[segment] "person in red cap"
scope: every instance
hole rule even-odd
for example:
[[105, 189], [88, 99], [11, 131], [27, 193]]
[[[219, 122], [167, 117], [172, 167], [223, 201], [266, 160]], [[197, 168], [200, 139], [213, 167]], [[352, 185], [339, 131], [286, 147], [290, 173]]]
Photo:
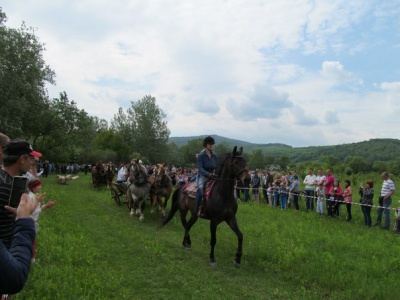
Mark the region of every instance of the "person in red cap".
[[9, 203], [9, 199], [11, 192], [12, 183], [14, 177], [24, 175], [30, 168], [35, 157], [42, 157], [41, 153], [34, 151], [31, 145], [27, 141], [20, 139], [15, 139], [9, 141], [6, 145], [2, 147], [3, 161], [3, 166], [0, 170], [0, 239], [8, 250], [10, 248], [11, 244], [12, 233], [15, 221], [15, 214], [4, 208]]

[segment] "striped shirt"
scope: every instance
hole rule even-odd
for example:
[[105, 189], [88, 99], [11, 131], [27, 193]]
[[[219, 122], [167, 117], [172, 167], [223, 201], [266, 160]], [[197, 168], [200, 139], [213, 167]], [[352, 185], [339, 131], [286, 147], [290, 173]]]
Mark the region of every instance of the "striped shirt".
[[390, 179], [388, 179], [383, 181], [381, 192], [381, 196], [385, 196], [389, 194], [390, 192], [395, 191], [395, 186], [392, 180]]
[[16, 215], [7, 210], [3, 207], [8, 204], [11, 191], [12, 181], [12, 177], [6, 172], [2, 169], [0, 169], [0, 239], [8, 250], [11, 245], [12, 233], [15, 220]]

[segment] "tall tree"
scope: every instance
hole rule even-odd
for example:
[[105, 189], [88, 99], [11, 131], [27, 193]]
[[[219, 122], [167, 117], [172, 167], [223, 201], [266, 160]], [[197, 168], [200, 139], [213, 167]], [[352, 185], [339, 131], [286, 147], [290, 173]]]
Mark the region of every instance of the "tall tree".
[[36, 141], [39, 149], [45, 152], [48, 158], [56, 161], [67, 162], [80, 160], [81, 156], [86, 157], [86, 154], [93, 145], [93, 139], [96, 133], [96, 125], [93, 119], [83, 110], [78, 109], [74, 100], [70, 101], [67, 96], [66, 92], [61, 92], [59, 98], [54, 98], [50, 104], [49, 123], [51, 123], [51, 127], [47, 133], [39, 136]]
[[185, 164], [189, 166], [193, 166], [197, 165], [197, 161], [196, 156], [203, 148], [203, 139], [201, 138], [196, 138], [198, 139], [189, 140], [187, 144], [187, 145], [181, 147], [181, 149], [184, 159]]
[[150, 163], [165, 161], [168, 156], [168, 149], [167, 144], [170, 132], [165, 121], [166, 115], [156, 104], [156, 98], [149, 95], [135, 102], [131, 101], [131, 106], [125, 114], [120, 107], [118, 114], [114, 116], [112, 123], [112, 128], [114, 128], [125, 136], [126, 135], [128, 140], [131, 140], [131, 144], [134, 151], [146, 157]]
[[20, 29], [14, 29], [6, 27], [7, 18], [0, 6], [0, 116], [0, 131], [5, 133], [12, 137], [23, 137], [28, 139], [35, 135], [36, 128], [32, 125], [37, 121], [33, 113], [45, 110], [48, 106], [48, 99], [46, 87], [46, 83], [54, 84], [54, 80], [55, 74], [45, 62], [43, 58], [43, 53], [45, 49], [44, 45], [39, 42], [36, 36], [34, 28], [29, 28], [23, 23]]
[[215, 153], [219, 158], [220, 159], [227, 153], [228, 153], [232, 152], [233, 148], [230, 148], [229, 144], [225, 141], [221, 143], [217, 143], [214, 148]]
[[257, 150], [253, 150], [253, 152], [248, 163], [250, 168], [253, 169], [258, 168], [262, 168], [262, 169], [266, 166], [264, 165], [265, 161], [265, 158], [262, 149], [255, 149]]

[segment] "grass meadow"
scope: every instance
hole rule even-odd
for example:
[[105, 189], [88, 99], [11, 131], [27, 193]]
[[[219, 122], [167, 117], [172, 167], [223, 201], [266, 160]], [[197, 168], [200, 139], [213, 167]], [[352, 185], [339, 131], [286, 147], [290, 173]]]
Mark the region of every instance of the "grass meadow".
[[[209, 221], [199, 220], [191, 230], [192, 250], [184, 250], [182, 246], [183, 230], [178, 215], [161, 230], [156, 229], [161, 217], [158, 213], [151, 215], [147, 205], [145, 221], [140, 223], [137, 217], [131, 218], [125, 205], [117, 206], [111, 197], [110, 191], [104, 187], [95, 190], [90, 185], [89, 175], [80, 174], [80, 178], [65, 185], [58, 185], [54, 175], [43, 179], [43, 191], [47, 193], [47, 198], [59, 201], [55, 207], [42, 213], [39, 219], [40, 231], [37, 237], [37, 262], [32, 266], [28, 281], [23, 291], [16, 295], [14, 299], [227, 299], [393, 299], [400, 293], [400, 237], [392, 231], [385, 231], [376, 227], [369, 229], [363, 226], [363, 216], [359, 206], [353, 206], [353, 221], [345, 222], [345, 207], [342, 207], [342, 217], [333, 219], [313, 213], [306, 213], [304, 200], [300, 201], [300, 212], [291, 209], [284, 211], [270, 207], [264, 204], [240, 203], [237, 215], [239, 226], [245, 236], [241, 269], [234, 268], [233, 260], [237, 245], [236, 237], [226, 224], [218, 226], [216, 251], [217, 267], [209, 266]], [[377, 181], [375, 200], [379, 193], [381, 181], [377, 175]], [[376, 208], [372, 212], [373, 222], [376, 218]], [[355, 181], [364, 179], [351, 178]]]

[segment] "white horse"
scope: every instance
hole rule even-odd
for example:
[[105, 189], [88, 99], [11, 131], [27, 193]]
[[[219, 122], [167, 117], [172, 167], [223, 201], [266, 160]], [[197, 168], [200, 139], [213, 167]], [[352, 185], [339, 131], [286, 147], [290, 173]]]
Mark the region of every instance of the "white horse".
[[130, 210], [130, 214], [132, 217], [135, 213], [140, 216], [139, 221], [144, 221], [144, 212], [145, 202], [149, 195], [151, 186], [154, 182], [154, 176], [150, 176], [144, 166], [141, 165], [138, 160], [133, 160], [129, 168], [129, 172], [130, 176], [129, 179], [131, 183], [129, 186], [127, 193], [127, 199], [129, 204]]

